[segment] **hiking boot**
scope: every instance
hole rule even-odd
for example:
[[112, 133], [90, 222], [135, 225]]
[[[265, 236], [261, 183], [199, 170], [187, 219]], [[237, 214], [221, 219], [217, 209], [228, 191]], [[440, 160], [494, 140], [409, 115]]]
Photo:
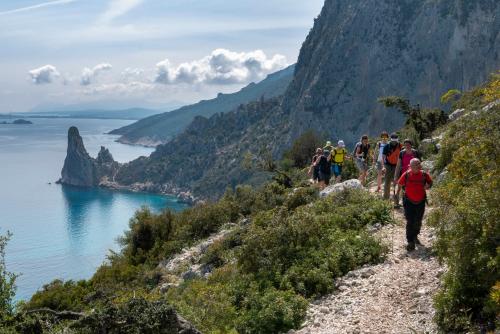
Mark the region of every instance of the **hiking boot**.
[[410, 252], [415, 250], [415, 243], [413, 242], [409, 242], [406, 247], [406, 249], [409, 253]]
[[419, 237], [415, 237], [414, 243], [417, 245], [421, 246], [422, 244], [418, 238]]

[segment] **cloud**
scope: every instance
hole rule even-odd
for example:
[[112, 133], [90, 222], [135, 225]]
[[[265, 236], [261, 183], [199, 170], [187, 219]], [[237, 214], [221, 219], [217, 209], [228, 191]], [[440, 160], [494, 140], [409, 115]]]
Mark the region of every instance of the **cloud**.
[[125, 14], [142, 3], [145, 0], [111, 0], [106, 11], [99, 17], [99, 22], [104, 23], [108, 23], [116, 18]]
[[11, 10], [0, 12], [0, 16], [5, 15], [17, 13], [34, 10], [37, 9], [52, 6], [59, 5], [72, 3], [78, 1], [76, 0], [54, 0], [56, 1], [51, 1], [38, 4], [19, 8]]
[[60, 74], [54, 65], [46, 65], [39, 68], [29, 71], [29, 74], [34, 84], [45, 84], [53, 82], [54, 79], [60, 76]]
[[157, 71], [155, 82], [165, 84], [194, 84], [199, 83], [225, 85], [233, 84], [248, 83], [249, 81], [262, 79], [268, 74], [274, 72], [287, 66], [287, 61], [285, 57], [278, 54], [269, 59], [262, 50], [258, 50], [246, 53], [244, 52], [240, 53], [234, 52], [224, 49], [216, 49], [210, 55], [198, 60], [181, 64], [178, 66], [173, 66], [167, 58], [156, 65]]
[[107, 71], [112, 69], [112, 65], [107, 63], [103, 63], [97, 65], [91, 69], [89, 68], [84, 68], [82, 72], [81, 77], [80, 84], [85, 86], [91, 84], [93, 80], [99, 73], [103, 71]]

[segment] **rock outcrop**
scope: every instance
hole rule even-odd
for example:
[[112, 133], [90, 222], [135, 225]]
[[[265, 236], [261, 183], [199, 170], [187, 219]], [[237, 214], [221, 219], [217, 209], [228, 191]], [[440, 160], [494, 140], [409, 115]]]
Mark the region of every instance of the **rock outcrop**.
[[82, 138], [79, 133], [78, 129], [75, 127], [70, 127], [68, 131], [68, 141], [67, 154], [61, 174], [60, 183], [70, 185], [88, 187], [98, 186], [99, 182], [99, 179], [94, 159], [90, 157], [84, 146]]
[[363, 187], [360, 181], [356, 179], [352, 179], [343, 182], [328, 186], [323, 190], [320, 193], [320, 197], [325, 197], [335, 193], [341, 192], [348, 189], [363, 189]]
[[113, 178], [120, 166], [113, 158], [108, 149], [102, 147], [96, 159], [90, 157], [84, 146], [82, 138], [77, 128], [73, 126], [68, 129], [68, 142], [67, 153], [59, 182], [63, 184], [85, 187], [94, 187], [99, 185], [103, 178]]

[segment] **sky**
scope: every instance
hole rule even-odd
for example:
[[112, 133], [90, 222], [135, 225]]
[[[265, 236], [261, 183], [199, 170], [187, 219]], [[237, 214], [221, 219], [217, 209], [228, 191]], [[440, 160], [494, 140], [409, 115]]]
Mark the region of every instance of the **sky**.
[[163, 109], [171, 105], [189, 103], [213, 97], [219, 92], [227, 93], [236, 91], [250, 82], [262, 80], [266, 75], [296, 62], [302, 44], [320, 11], [324, 0], [73, 0], [0, 0], [0, 113], [58, 109], [71, 106], [114, 109], [138, 106]]

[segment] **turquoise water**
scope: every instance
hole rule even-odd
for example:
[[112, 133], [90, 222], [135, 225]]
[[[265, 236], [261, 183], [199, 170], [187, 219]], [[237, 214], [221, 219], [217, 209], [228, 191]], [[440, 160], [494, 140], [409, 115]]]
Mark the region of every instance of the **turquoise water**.
[[165, 207], [180, 210], [186, 207], [176, 202], [175, 198], [157, 195], [115, 192], [99, 189], [84, 189], [53, 184], [59, 177], [66, 153], [68, 128], [73, 125], [78, 126], [89, 154], [95, 157], [101, 145], [108, 147], [117, 161], [126, 162], [143, 155], [149, 155], [153, 149], [124, 145], [114, 142], [117, 137], [103, 134], [110, 130], [131, 123], [121, 120], [42, 119], [33, 119], [34, 125], [0, 125], [0, 233], [5, 234], [7, 230], [14, 233], [7, 247], [6, 261], [8, 270], [22, 275], [17, 280], [17, 299], [27, 299], [37, 290], [54, 279], [78, 279], [89, 278], [106, 257], [109, 249], [119, 249], [116, 239], [128, 228], [128, 222], [138, 208], [145, 205], [157, 211]]

